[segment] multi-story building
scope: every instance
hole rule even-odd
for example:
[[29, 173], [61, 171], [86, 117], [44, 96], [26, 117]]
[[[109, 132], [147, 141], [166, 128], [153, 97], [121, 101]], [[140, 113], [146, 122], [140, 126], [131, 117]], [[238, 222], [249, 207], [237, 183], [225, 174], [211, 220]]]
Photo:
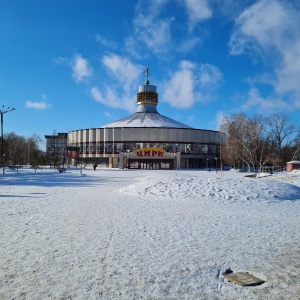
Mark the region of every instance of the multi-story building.
[[79, 159], [83, 159], [87, 163], [101, 163], [113, 168], [139, 168], [143, 169], [186, 168], [216, 167], [220, 154], [220, 146], [224, 138], [224, 134], [218, 131], [197, 129], [193, 128], [162, 115], [157, 111], [158, 97], [156, 90], [156, 86], [150, 84], [147, 78], [146, 84], [140, 86], [137, 95], [137, 111], [133, 114], [114, 122], [98, 128], [84, 129], [76, 130], [68, 132], [68, 146], [80, 149]]
[[56, 133], [58, 134], [49, 135], [45, 135], [46, 141], [46, 154], [48, 158], [48, 162], [50, 165], [53, 164], [64, 164], [65, 154], [67, 150], [67, 145], [68, 133]]

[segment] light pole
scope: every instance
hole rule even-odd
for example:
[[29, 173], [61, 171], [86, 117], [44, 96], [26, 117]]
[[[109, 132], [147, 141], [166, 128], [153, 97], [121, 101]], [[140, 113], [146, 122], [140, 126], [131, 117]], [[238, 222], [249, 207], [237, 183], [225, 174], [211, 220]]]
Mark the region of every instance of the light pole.
[[2, 107], [0, 111], [1, 117], [1, 154], [2, 158], [1, 160], [3, 172], [4, 175], [4, 145], [3, 128], [3, 116], [4, 114], [15, 110], [15, 108], [11, 108], [9, 107], [5, 109], [4, 110], [4, 105], [2, 105]]
[[216, 162], [216, 174], [217, 172], [217, 164], [218, 158], [217, 157], [215, 158]]

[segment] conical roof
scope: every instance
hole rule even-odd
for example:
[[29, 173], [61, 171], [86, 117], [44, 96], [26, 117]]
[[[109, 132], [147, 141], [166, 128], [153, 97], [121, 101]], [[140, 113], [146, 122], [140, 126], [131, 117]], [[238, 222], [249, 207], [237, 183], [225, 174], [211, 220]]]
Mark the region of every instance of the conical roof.
[[158, 102], [158, 95], [156, 92], [156, 86], [150, 85], [147, 78], [146, 85], [139, 86], [139, 91], [137, 94], [137, 101], [138, 107], [137, 112], [126, 117], [101, 127], [104, 128], [110, 128], [123, 127], [121, 128], [130, 127], [144, 127], [167, 128], [193, 128], [163, 115], [159, 114], [156, 107]]
[[191, 128], [191, 127], [167, 117], [158, 113], [142, 112], [137, 112], [133, 114], [114, 122], [108, 124], [102, 127], [103, 128], [127, 127], [150, 127], [173, 128]]

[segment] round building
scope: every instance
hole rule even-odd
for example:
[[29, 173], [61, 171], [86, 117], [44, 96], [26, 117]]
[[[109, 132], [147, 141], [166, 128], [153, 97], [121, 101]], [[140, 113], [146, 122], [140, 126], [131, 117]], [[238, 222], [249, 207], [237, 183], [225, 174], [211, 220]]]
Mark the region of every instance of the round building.
[[162, 115], [157, 111], [158, 97], [156, 86], [151, 85], [147, 78], [146, 84], [140, 86], [136, 97], [137, 105], [137, 111], [133, 114], [99, 128], [84, 129], [71, 131], [68, 134], [68, 145], [70, 149], [78, 149], [79, 157], [83, 159], [86, 164], [104, 164], [109, 168], [151, 169], [199, 168], [213, 168], [217, 166], [219, 155], [220, 157], [220, 146], [225, 135], [219, 131], [196, 129], [188, 126], [184, 124]]

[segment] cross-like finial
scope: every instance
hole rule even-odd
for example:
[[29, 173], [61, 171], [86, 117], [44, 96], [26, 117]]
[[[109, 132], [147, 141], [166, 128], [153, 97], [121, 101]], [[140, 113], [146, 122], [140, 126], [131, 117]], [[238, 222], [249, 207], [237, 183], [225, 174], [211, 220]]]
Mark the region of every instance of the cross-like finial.
[[145, 82], [148, 86], [150, 82], [148, 79], [148, 78], [150, 75], [148, 69], [148, 64], [144, 72], [146, 75], [146, 82]]

